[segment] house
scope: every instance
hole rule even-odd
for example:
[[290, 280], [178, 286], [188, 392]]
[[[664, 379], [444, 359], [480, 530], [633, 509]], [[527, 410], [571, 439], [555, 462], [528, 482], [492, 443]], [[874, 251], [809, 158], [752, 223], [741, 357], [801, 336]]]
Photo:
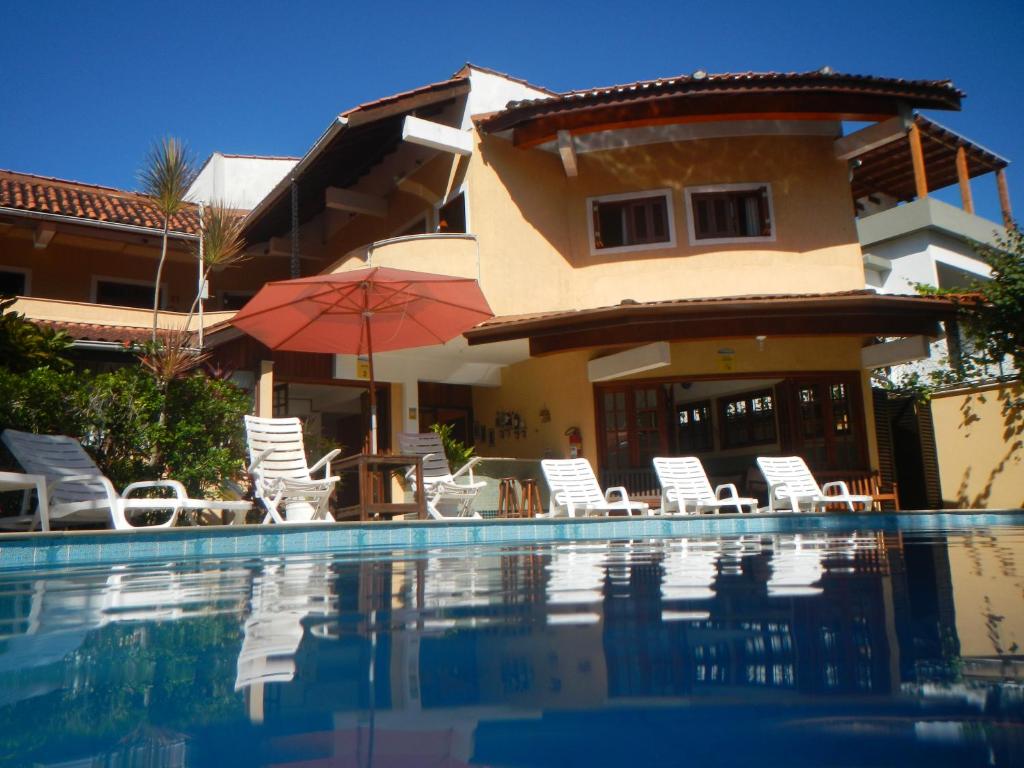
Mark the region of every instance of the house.
[[[911, 81], [818, 72], [687, 76], [560, 94], [469, 64], [450, 79], [366, 104], [339, 115], [295, 168], [247, 216], [245, 230], [252, 252], [270, 259], [289, 252], [294, 276], [380, 265], [477, 277], [497, 317], [443, 347], [375, 355], [376, 378], [387, 383], [391, 431], [418, 429], [436, 420], [450, 421], [486, 455], [522, 457], [565, 456], [578, 451], [595, 462], [605, 481], [643, 491], [653, 487], [650, 458], [664, 453], [697, 453], [716, 478], [746, 480], [757, 454], [800, 452], [822, 473], [865, 472], [881, 468], [869, 374], [900, 351], [876, 339], [937, 338], [953, 307], [945, 300], [866, 291], [864, 261], [853, 211], [850, 160], [879, 146], [879, 137], [906, 140], [913, 109], [959, 109], [962, 94], [946, 81]], [[365, 409], [355, 356], [293, 356], [279, 362], [235, 330], [212, 333], [211, 342], [232, 365], [264, 374], [260, 408], [266, 412], [325, 413], [328, 404], [352, 423]], [[869, 129], [843, 136], [845, 121], [868, 121]]]
[[[477, 278], [496, 316], [447, 345], [374, 355], [385, 450], [395, 434], [444, 421], [483, 455], [533, 459], [580, 454], [592, 460], [605, 482], [644, 492], [654, 488], [651, 457], [682, 452], [701, 456], [714, 479], [756, 483], [756, 455], [799, 452], [821, 475], [892, 474], [886, 437], [879, 438], [870, 371], [908, 360], [907, 346], [939, 338], [955, 309], [949, 301], [882, 285], [871, 271], [882, 262], [861, 250], [855, 200], [867, 211], [901, 198], [864, 177], [871, 164], [902, 147], [914, 174], [930, 151], [913, 110], [959, 110], [962, 94], [949, 81], [915, 81], [831, 72], [711, 74], [702, 73], [562, 94], [483, 67], [467, 65], [450, 78], [341, 112], [301, 159], [213, 155], [193, 187], [193, 200], [219, 199], [244, 209], [248, 263], [214, 278], [204, 317], [205, 342], [218, 364], [254, 388], [259, 413], [304, 416], [313, 431], [352, 450], [364, 445], [368, 424], [368, 381], [357, 356], [272, 352], [230, 325], [230, 314], [266, 281], [379, 265]], [[1, 269], [31, 274], [18, 305], [31, 316], [72, 330], [84, 346], [87, 332], [121, 344], [128, 328], [144, 336], [159, 244], [157, 219], [136, 194], [8, 173], [0, 203]], [[164, 324], [182, 323], [195, 285], [196, 212], [191, 208], [175, 229]], [[103, 274], [150, 284], [129, 300], [88, 290]], [[76, 263], [75, 278], [46, 271], [45, 263]], [[868, 127], [844, 135], [844, 123], [867, 122]]]
[[[920, 113], [908, 125], [908, 136], [915, 133], [922, 149], [918, 166], [902, 137], [892, 138], [859, 155], [850, 180], [857, 209], [858, 238], [863, 249], [866, 284], [882, 293], [908, 293], [923, 284], [956, 291], [988, 278], [991, 270], [977, 252], [978, 244], [993, 246], [1006, 233], [1003, 225], [1013, 221], [1005, 172], [1008, 160]], [[1004, 408], [1014, 397], [1012, 362], [1006, 361], [976, 372], [969, 387], [961, 383], [940, 388], [926, 405], [905, 394], [876, 397], [876, 406], [888, 410], [891, 444], [902, 495], [907, 505], [934, 507], [1019, 507], [1024, 501], [1024, 452], [1012, 436], [1016, 428]], [[954, 323], [946, 323], [946, 334], [930, 343], [923, 337], [905, 339], [893, 347], [888, 373], [892, 381], [905, 386], [915, 374], [927, 381], [942, 378], [962, 355], [964, 342]], [[999, 224], [975, 214], [971, 180], [994, 175], [1003, 222]], [[933, 193], [956, 185], [960, 207], [936, 198]]]
[[[14, 308], [33, 320], [65, 331], [73, 338], [73, 352], [81, 363], [94, 368], [126, 362], [130, 345], [150, 339], [153, 320], [153, 287], [161, 248], [162, 218], [149, 199], [137, 193], [62, 179], [0, 170], [0, 294], [18, 296]], [[199, 221], [196, 206], [189, 205], [170, 222], [167, 264], [162, 278], [160, 332], [184, 326], [197, 291], [200, 278], [197, 259]], [[261, 262], [213, 276], [201, 323], [207, 326], [227, 320], [265, 281], [287, 276], [287, 260]]]

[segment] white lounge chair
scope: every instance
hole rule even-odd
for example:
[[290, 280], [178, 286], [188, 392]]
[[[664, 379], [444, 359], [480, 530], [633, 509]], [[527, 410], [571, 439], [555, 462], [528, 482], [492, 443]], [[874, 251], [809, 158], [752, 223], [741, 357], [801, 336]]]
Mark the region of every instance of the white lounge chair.
[[[646, 503], [629, 501], [627, 490], [623, 486], [610, 487], [603, 493], [587, 459], [570, 459], [566, 460], [548, 459], [540, 462], [551, 493], [548, 513], [544, 517], [588, 515], [609, 515], [614, 512], [624, 512], [627, 516], [648, 514], [649, 508]], [[613, 494], [619, 494], [620, 500], [612, 500]]]
[[[339, 478], [330, 475], [330, 463], [341, 451], [337, 449], [332, 450], [310, 467], [306, 460], [301, 421], [297, 418], [266, 418], [244, 416], [250, 462], [248, 470], [254, 479], [255, 498], [267, 509], [263, 522], [290, 523], [333, 522], [329, 507], [329, 499]], [[323, 479], [314, 479], [311, 474], [322, 469], [325, 473]]]
[[745, 506], [754, 514], [759, 510], [757, 498], [739, 496], [735, 483], [719, 484], [713, 491], [699, 457], [656, 457], [653, 462], [662, 490], [662, 514], [690, 514], [699, 514], [708, 510], [717, 513], [724, 507], [733, 507], [737, 513], [742, 513]]
[[874, 502], [871, 496], [850, 494], [845, 481], [835, 481], [819, 486], [803, 459], [798, 456], [783, 457], [757, 457], [757, 463], [768, 484], [769, 508], [771, 512], [786, 509], [799, 513], [805, 506], [807, 511], [824, 510], [828, 505], [844, 504], [851, 512], [855, 511], [855, 505], [860, 504], [867, 511]]
[[[481, 489], [486, 486], [486, 481], [476, 481], [473, 474], [473, 466], [480, 461], [480, 457], [473, 457], [462, 467], [454, 473], [450, 469], [440, 435], [432, 431], [423, 433], [399, 433], [398, 440], [400, 453], [422, 457], [427, 511], [431, 518], [466, 517], [479, 519], [481, 515], [473, 510], [473, 504]], [[410, 468], [406, 473], [406, 478], [415, 492], [415, 468]], [[468, 474], [468, 482], [458, 482], [459, 478]]]
[[[48, 530], [50, 521], [58, 519], [67, 522], [93, 523], [110, 521], [115, 529], [132, 529], [142, 527], [172, 527], [182, 509], [202, 508], [202, 500], [190, 499], [183, 485], [174, 479], [130, 483], [120, 494], [76, 439], [62, 435], [42, 435], [7, 429], [0, 438], [27, 473], [45, 477], [46, 500], [39, 499], [39, 507], [43, 515], [41, 523], [44, 530]], [[133, 525], [129, 518], [140, 512], [169, 511], [169, 516], [163, 522], [142, 526]], [[168, 488], [175, 494], [169, 498], [131, 498], [139, 489]]]

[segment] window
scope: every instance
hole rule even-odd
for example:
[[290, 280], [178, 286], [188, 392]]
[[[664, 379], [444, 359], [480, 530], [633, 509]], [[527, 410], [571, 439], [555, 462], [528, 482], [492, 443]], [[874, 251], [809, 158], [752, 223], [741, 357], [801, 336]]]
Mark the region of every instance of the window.
[[773, 395], [770, 390], [762, 390], [719, 400], [722, 423], [722, 440], [723, 448], [735, 448], [776, 443], [775, 407]]
[[26, 271], [14, 269], [0, 269], [0, 296], [23, 296], [28, 294], [28, 279]]
[[674, 246], [675, 238], [671, 214], [671, 193], [667, 190], [600, 197], [588, 199], [592, 253], [648, 249]]
[[[154, 299], [154, 288], [152, 283], [123, 281], [104, 279], [95, 279], [94, 301], [99, 304], [141, 308], [152, 308]], [[161, 291], [161, 307], [166, 303], [166, 292]]]
[[228, 310], [239, 311], [253, 296], [254, 292], [234, 291], [222, 291], [221, 296], [222, 309]]
[[464, 192], [460, 192], [438, 209], [438, 226], [437, 231], [443, 233], [464, 233], [468, 232], [467, 225], [466, 201]]
[[687, 206], [689, 213], [688, 226], [691, 243], [743, 240], [769, 241], [774, 239], [771, 199], [769, 185], [723, 185], [716, 187], [699, 187], [686, 189]]
[[678, 452], [683, 453], [690, 453], [710, 450], [714, 448], [712, 428], [711, 406], [709, 401], [681, 405], [677, 407], [677, 420]]

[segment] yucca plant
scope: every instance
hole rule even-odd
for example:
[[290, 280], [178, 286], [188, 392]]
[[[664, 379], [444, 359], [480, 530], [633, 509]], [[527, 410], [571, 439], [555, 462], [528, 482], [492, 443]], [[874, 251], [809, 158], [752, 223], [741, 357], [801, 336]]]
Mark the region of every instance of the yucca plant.
[[151, 197], [155, 206], [163, 217], [163, 228], [161, 252], [157, 270], [154, 291], [152, 342], [156, 345], [159, 312], [161, 279], [167, 252], [170, 220], [184, 208], [187, 190], [195, 178], [196, 172], [193, 160], [183, 142], [173, 137], [166, 137], [152, 146], [147, 156], [146, 164], [140, 174], [140, 179], [144, 193]]
[[[239, 263], [246, 258], [244, 253], [245, 243], [242, 236], [242, 225], [243, 217], [234, 209], [222, 202], [216, 202], [203, 207], [202, 218], [202, 258], [203, 272], [200, 286], [205, 285], [211, 273]], [[190, 328], [192, 319], [198, 307], [201, 297], [202, 288], [200, 287], [192, 304], [184, 328]], [[200, 258], [199, 249], [195, 257]]]
[[[141, 367], [152, 375], [161, 398], [157, 421], [159, 430], [163, 430], [167, 423], [167, 394], [172, 381], [184, 377], [205, 362], [209, 356], [189, 346], [191, 335], [186, 328], [166, 332], [163, 339], [145, 344], [137, 354]], [[159, 467], [162, 460], [158, 442], [154, 442], [150, 458], [151, 467]]]

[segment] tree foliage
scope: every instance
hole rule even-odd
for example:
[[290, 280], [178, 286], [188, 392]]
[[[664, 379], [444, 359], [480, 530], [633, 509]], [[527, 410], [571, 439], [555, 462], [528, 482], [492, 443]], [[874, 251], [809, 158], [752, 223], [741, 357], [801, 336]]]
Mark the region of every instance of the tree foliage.
[[453, 436], [454, 424], [436, 424], [431, 425], [430, 429], [440, 435], [450, 470], [456, 472], [472, 459], [475, 450], [473, 446], [467, 446]]
[[163, 216], [163, 228], [161, 248], [154, 288], [152, 342], [156, 344], [162, 276], [167, 253], [170, 219], [185, 207], [185, 197], [196, 176], [196, 170], [192, 156], [183, 142], [173, 137], [166, 137], [153, 145], [148, 153], [145, 165], [139, 175], [144, 193], [151, 197], [155, 206]]
[[1007, 358], [1012, 360], [1018, 379], [1024, 382], [1024, 234], [1014, 222], [1007, 230], [1005, 236], [998, 238], [994, 245], [979, 245], [977, 249], [981, 257], [991, 268], [991, 279], [973, 286], [983, 299], [980, 303], [966, 304], [963, 309], [967, 331], [982, 362], [997, 363]]
[[[134, 481], [171, 476], [183, 482], [191, 494], [210, 493], [243, 475], [243, 415], [250, 410], [250, 396], [232, 384], [197, 372], [162, 385], [139, 366], [128, 366], [109, 373], [67, 373], [44, 367], [20, 373], [0, 369], [0, 425], [33, 432], [70, 435], [79, 439], [118, 488]], [[166, 420], [161, 423], [159, 415], [166, 412]], [[160, 462], [151, 461], [155, 454]]]
[[37, 325], [25, 319], [24, 315], [11, 309], [16, 298], [0, 296], [0, 366], [13, 371], [22, 372], [44, 366], [60, 370], [69, 370], [71, 365], [65, 355], [71, 344], [71, 339], [66, 333]]

